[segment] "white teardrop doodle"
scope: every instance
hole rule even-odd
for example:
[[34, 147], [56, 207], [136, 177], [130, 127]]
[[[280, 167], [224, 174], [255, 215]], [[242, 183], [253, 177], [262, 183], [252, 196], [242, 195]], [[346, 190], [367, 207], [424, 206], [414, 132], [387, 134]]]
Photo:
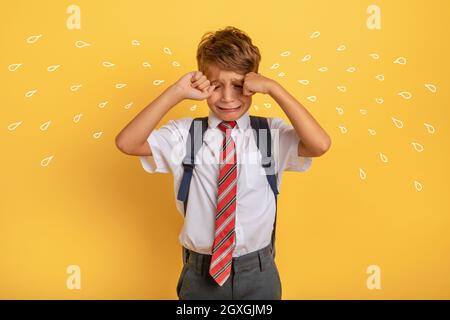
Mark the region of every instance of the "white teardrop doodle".
[[271, 70], [278, 69], [280, 65], [279, 63], [277, 63], [273, 64], [270, 68]]
[[366, 179], [366, 175], [365, 171], [361, 168], [359, 168], [359, 174], [361, 179], [364, 180]]
[[328, 71], [328, 68], [324, 66], [319, 68], [318, 69], [319, 72], [324, 72]]
[[47, 69], [48, 72], [53, 72], [57, 70], [60, 66], [61, 65], [51, 65], [53, 66], [49, 66]]
[[374, 136], [375, 134], [376, 136], [376, 131], [373, 129], [368, 129], [370, 135]]
[[258, 110], [260, 108], [256, 105], [253, 106], [255, 110]]
[[431, 124], [425, 123], [424, 124], [424, 125], [429, 133], [434, 134], [435, 130], [435, 129]]
[[368, 111], [365, 109], [359, 109], [360, 113], [363, 115], [367, 115]]
[[341, 132], [341, 133], [346, 134], [348, 131], [346, 127], [344, 126], [338, 126]]
[[421, 183], [415, 180], [414, 181], [414, 186], [417, 191], [422, 191], [423, 187]]
[[142, 66], [148, 68], [152, 66], [149, 62], [144, 62], [143, 61]]
[[385, 162], [386, 164], [388, 161], [388, 160], [387, 156], [382, 153], [379, 153], [379, 154], [381, 161]]
[[119, 89], [123, 88], [127, 86], [127, 84], [123, 83], [119, 83], [115, 85], [115, 88]]
[[309, 54], [308, 54], [304, 56], [301, 61], [304, 62], [309, 61], [310, 60], [312, 56]]
[[299, 83], [303, 85], [309, 85], [310, 83], [310, 81], [308, 80], [298, 80]]
[[108, 103], [108, 101], [105, 101], [98, 104], [99, 109], [100, 108], [104, 108]]
[[91, 44], [88, 43], [84, 41], [79, 40], [75, 42], [75, 46], [78, 48], [81, 48], [90, 46]]
[[78, 91], [82, 86], [81, 84], [75, 84], [77, 85], [72, 85], [70, 88], [70, 90], [74, 92], [74, 91]]
[[38, 90], [36, 89], [35, 89], [28, 91], [25, 95], [25, 97], [29, 98], [30, 97], [34, 95]]
[[78, 123], [80, 120], [83, 114], [81, 113], [79, 114], [78, 114], [73, 117], [73, 121], [74, 123]]
[[372, 59], [377, 60], [380, 58], [378, 54], [376, 53], [372, 53], [368, 55], [372, 58]]
[[166, 47], [163, 48], [164, 53], [169, 54], [167, 55], [172, 55], [172, 52], [170, 48]]
[[307, 99], [312, 102], [316, 102], [317, 101], [317, 97], [315, 96], [308, 96]]
[[28, 37], [26, 41], [28, 42], [26, 43], [34, 43], [39, 40], [42, 36], [41, 33], [40, 35], [36, 35]]
[[47, 130], [50, 124], [51, 124], [51, 120], [48, 121], [44, 123], [40, 126], [40, 130], [43, 131]]
[[346, 46], [343, 44], [344, 45], [340, 45], [336, 50], [340, 52], [345, 51], [346, 50]]
[[98, 132], [95, 132], [93, 135], [94, 138], [96, 139], [100, 138], [103, 133], [102, 131]]
[[172, 64], [172, 66], [176, 67], [180, 67], [180, 63], [177, 61], [173, 61]]
[[337, 86], [337, 89], [342, 92], [346, 92], [347, 91], [347, 87], [345, 86]]
[[108, 61], [104, 61], [103, 63], [102, 61], [102, 65], [105, 67], [114, 67], [115, 65], [115, 64]]
[[356, 67], [350, 66], [352, 67], [349, 67], [345, 70], [350, 73], [354, 73], [356, 71]]
[[22, 63], [17, 63], [15, 64], [11, 64], [8, 66], [8, 70], [12, 72], [16, 71], [20, 67], [22, 66]]
[[393, 62], [395, 64], [406, 65], [407, 61], [405, 57], [400, 57], [396, 58]]
[[155, 85], [159, 85], [165, 82], [164, 80], [154, 80], [153, 83]]
[[411, 143], [416, 151], [421, 152], [425, 149], [424, 148], [423, 145], [420, 144], [416, 142], [413, 142]]
[[43, 168], [44, 167], [48, 166], [51, 161], [52, 160], [54, 156], [52, 156], [54, 155], [50, 156], [41, 160], [40, 164]]
[[436, 86], [430, 83], [426, 83], [428, 84], [424, 84], [424, 85], [427, 89], [433, 93], [435, 93], [437, 90]]
[[397, 128], [403, 128], [403, 123], [402, 121], [397, 119], [393, 117], [391, 117], [391, 118], [393, 122]]
[[12, 123], [8, 125], [8, 130], [11, 131], [15, 130], [18, 126], [22, 124], [22, 121], [17, 121], [19, 122]]
[[195, 111], [197, 109], [197, 105], [195, 103], [194, 105], [190, 107], [190, 111]]
[[281, 56], [285, 57], [290, 56], [291, 52], [289, 51], [285, 51], [281, 53], [280, 56]]
[[384, 75], [383, 74], [379, 74], [375, 76], [376, 79], [380, 81], [384, 81], [385, 79]]
[[272, 105], [269, 103], [265, 103], [263, 104], [265, 108], [266, 106], [267, 109], [271, 108]]
[[376, 98], [375, 100], [377, 104], [383, 104], [384, 103], [384, 99], [382, 98]]
[[338, 106], [337, 108], [336, 106], [336, 109], [339, 115], [343, 115], [344, 113], [344, 109], [343, 108]]
[[412, 94], [411, 93], [406, 91], [401, 91], [403, 92], [400, 92], [397, 94], [406, 100], [408, 100], [412, 98]]
[[285, 76], [285, 72], [281, 72], [277, 75], [280, 77], [284, 77]]
[[127, 104], [123, 107], [128, 110], [129, 109], [130, 109], [133, 104], [133, 102], [131, 102]]
[[311, 39], [314, 39], [319, 37], [320, 35], [320, 31], [317, 31], [313, 32], [310, 36]]
[[132, 46], [140, 46], [140, 44], [141, 44], [139, 40], [132, 40], [131, 42]]

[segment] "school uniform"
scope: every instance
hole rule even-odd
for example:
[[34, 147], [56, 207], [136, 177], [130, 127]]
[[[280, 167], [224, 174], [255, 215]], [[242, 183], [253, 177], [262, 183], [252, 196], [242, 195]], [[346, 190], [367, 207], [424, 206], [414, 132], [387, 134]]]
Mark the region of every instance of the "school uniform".
[[[190, 183], [189, 194], [185, 212], [184, 204], [177, 197], [184, 171], [182, 161], [186, 154], [186, 143], [193, 118], [189, 117], [169, 121], [158, 129], [153, 130], [147, 139], [153, 156], [139, 156], [140, 161], [146, 172], [153, 173], [172, 173], [174, 180], [174, 192], [177, 209], [184, 218], [184, 224], [179, 236], [179, 243], [190, 252], [180, 275], [177, 287], [177, 294], [180, 299], [281, 299], [281, 280], [271, 250], [271, 239], [276, 211], [276, 200], [266, 178], [266, 174], [261, 166], [261, 157], [250, 126], [250, 116], [248, 111], [237, 119], [230, 128], [210, 110], [208, 117], [208, 129], [205, 133], [201, 147], [195, 158], [196, 163]], [[293, 127], [279, 118], [267, 118], [272, 137], [277, 187], [280, 191], [283, 171], [304, 172], [311, 167], [312, 157], [297, 156], [299, 139]], [[219, 247], [217, 215], [221, 201], [225, 203], [226, 208], [222, 208], [230, 214], [227, 219], [232, 221], [232, 241], [225, 239], [221, 242], [228, 242], [228, 265], [226, 275], [216, 279], [211, 267], [215, 262], [221, 263], [215, 252]], [[227, 170], [219, 164], [222, 156], [235, 163], [234, 170]], [[226, 188], [221, 189], [220, 180], [223, 171]], [[230, 194], [233, 190], [235, 195], [230, 200]], [[235, 176], [230, 178], [230, 172]]]

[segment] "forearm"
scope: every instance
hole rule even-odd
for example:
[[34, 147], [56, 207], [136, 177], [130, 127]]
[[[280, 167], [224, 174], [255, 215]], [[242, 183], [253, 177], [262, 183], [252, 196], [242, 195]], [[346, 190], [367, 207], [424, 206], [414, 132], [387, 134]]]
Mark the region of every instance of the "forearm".
[[168, 111], [175, 105], [183, 100], [182, 96], [176, 86], [171, 85], [153, 101], [135, 116], [120, 132], [116, 137], [116, 145], [123, 150], [131, 150], [136, 147], [142, 145], [147, 139], [150, 134]]
[[303, 105], [299, 102], [286, 90], [277, 82], [275, 80], [269, 92], [270, 96], [278, 103], [288, 117], [301, 141], [301, 142], [311, 150], [315, 150], [320, 153], [329, 148], [331, 141], [329, 136]]

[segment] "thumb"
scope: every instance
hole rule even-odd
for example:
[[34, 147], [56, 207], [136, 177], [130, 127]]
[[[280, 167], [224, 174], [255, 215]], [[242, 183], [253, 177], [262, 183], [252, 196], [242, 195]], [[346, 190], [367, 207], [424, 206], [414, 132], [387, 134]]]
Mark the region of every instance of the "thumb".
[[254, 93], [246, 88], [245, 86], [243, 90], [243, 95], [248, 96], [253, 95]]
[[214, 85], [210, 85], [212, 86], [209, 86], [205, 92], [206, 96], [205, 98], [207, 98], [211, 96], [216, 86]]

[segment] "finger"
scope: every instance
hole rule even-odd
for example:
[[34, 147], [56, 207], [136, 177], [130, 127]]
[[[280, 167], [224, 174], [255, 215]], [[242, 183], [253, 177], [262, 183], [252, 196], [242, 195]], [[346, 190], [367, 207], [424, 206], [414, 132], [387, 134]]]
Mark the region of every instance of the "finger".
[[243, 95], [245, 96], [249, 96], [253, 94], [251, 91], [244, 86], [243, 91]]
[[205, 95], [204, 97], [205, 99], [210, 97], [212, 94], [216, 86], [214, 85], [210, 86], [209, 87], [204, 89]]
[[196, 87], [200, 85], [206, 81], [207, 81], [207, 80], [206, 76], [202, 75], [199, 79], [192, 84], [192, 87]]
[[203, 74], [199, 71], [196, 71], [194, 75], [191, 79], [191, 82], [194, 82], [200, 79], [201, 78]]
[[192, 85], [192, 82], [196, 81], [195, 80], [196, 74], [197, 76], [197, 71], [194, 71], [191, 76], [190, 81]]
[[210, 86], [210, 82], [211, 81], [207, 80], [205, 81], [198, 86], [198, 89], [202, 90], [209, 87]]

